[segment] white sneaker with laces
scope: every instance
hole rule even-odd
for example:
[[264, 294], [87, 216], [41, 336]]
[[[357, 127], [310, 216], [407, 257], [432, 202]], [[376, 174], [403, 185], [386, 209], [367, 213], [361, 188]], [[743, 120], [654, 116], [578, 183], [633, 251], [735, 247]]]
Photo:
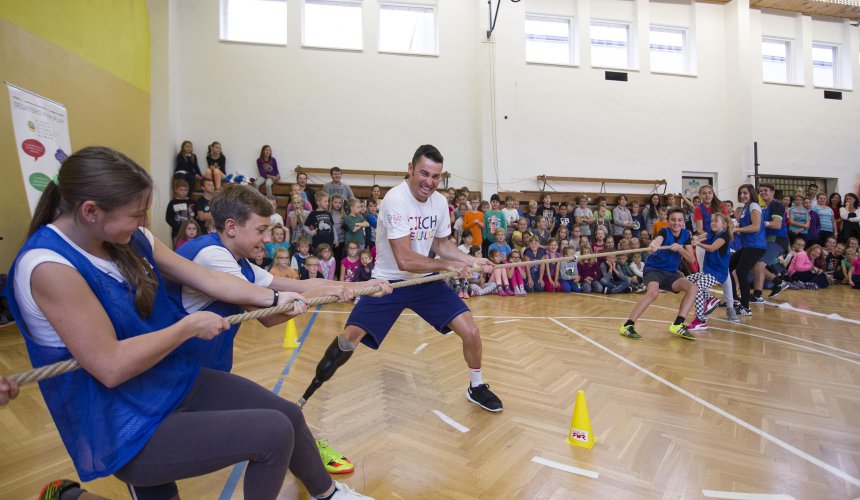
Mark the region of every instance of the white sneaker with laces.
[[[366, 496], [359, 493], [342, 482], [334, 481], [335, 491], [330, 500], [374, 500], [372, 497]], [[317, 500], [317, 497], [310, 497], [314, 500]]]

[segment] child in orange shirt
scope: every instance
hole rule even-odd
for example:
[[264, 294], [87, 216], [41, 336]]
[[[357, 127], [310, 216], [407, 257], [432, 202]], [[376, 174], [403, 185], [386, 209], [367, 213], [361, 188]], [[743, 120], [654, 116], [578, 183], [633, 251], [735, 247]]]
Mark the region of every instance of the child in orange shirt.
[[280, 277], [299, 280], [298, 272], [290, 266], [290, 257], [289, 250], [280, 247], [275, 253], [275, 257], [274, 262], [270, 270], [271, 274], [276, 277]]
[[484, 226], [484, 214], [477, 209], [478, 202], [473, 202], [470, 206], [470, 210], [463, 215], [463, 230], [471, 233], [473, 238], [473, 245], [482, 242], [482, 233]]
[[654, 223], [653, 230], [653, 235], [657, 235], [661, 229], [668, 227], [667, 214], [666, 208], [660, 207], [658, 210], [658, 218], [659, 220]]

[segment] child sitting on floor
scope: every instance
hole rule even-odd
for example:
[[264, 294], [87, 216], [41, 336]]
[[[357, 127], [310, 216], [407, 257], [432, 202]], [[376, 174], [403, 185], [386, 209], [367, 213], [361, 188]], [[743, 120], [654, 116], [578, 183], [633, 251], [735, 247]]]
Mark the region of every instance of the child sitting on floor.
[[[486, 282], [484, 272], [473, 271], [470, 281], [470, 294], [473, 296], [480, 296], [494, 293], [496, 290], [496, 284], [491, 282]], [[474, 245], [470, 248], [470, 255], [477, 259], [481, 258], [481, 250], [480, 246]]]
[[563, 251], [563, 256], [567, 258], [571, 258], [571, 260], [562, 262], [559, 265], [559, 279], [561, 286], [561, 291], [564, 293], [568, 293], [573, 292], [577, 293], [581, 292], [580, 281], [580, 277], [578, 273], [576, 260], [572, 258], [575, 256], [574, 247], [568, 246]]
[[275, 253], [275, 257], [274, 262], [269, 272], [274, 276], [292, 279], [299, 279], [298, 272], [290, 266], [290, 257], [289, 250], [280, 247]]
[[351, 281], [356, 282], [361, 282], [370, 281], [372, 278], [372, 274], [374, 266], [373, 260], [369, 250], [365, 249], [360, 252], [360, 266], [355, 270]]
[[[544, 292], [561, 292], [562, 288], [559, 279], [559, 274], [560, 268], [559, 263], [548, 263], [543, 265], [545, 269], [543, 278]], [[558, 251], [559, 243], [557, 239], [552, 238], [548, 241], [547, 250], [544, 257], [546, 259], [555, 259], [561, 257], [561, 253]]]
[[316, 254], [320, 262], [320, 271], [324, 278], [328, 280], [335, 280], [336, 276], [336, 259], [334, 258], [331, 246], [326, 243], [318, 245]]
[[580, 284], [582, 293], [603, 293], [603, 287], [600, 282], [599, 265], [595, 257], [587, 257], [593, 253], [591, 247], [584, 244], [581, 248], [581, 256], [577, 263], [578, 274], [580, 275]]
[[628, 293], [632, 291], [632, 286], [629, 280], [623, 273], [617, 263], [617, 256], [610, 255], [605, 258], [604, 262], [600, 264], [601, 277], [600, 282], [603, 288], [604, 293], [609, 294]]
[[850, 285], [855, 289], [860, 289], [860, 258], [858, 258], [858, 252], [850, 248], [846, 254], [846, 261], [851, 263], [848, 275], [850, 280]]
[[[511, 288], [507, 273], [505, 269], [495, 268], [489, 275], [488, 281], [496, 285], [496, 290], [499, 296], [513, 296], [514, 292]], [[494, 248], [489, 251], [489, 260], [497, 265], [504, 262], [501, 251], [496, 248]], [[501, 228], [497, 231], [503, 231]]]
[[[507, 272], [510, 285], [512, 287], [515, 296], [525, 296], [526, 294], [524, 276], [524, 267], [513, 267], [507, 269]], [[515, 249], [510, 253], [508, 262], [517, 263], [522, 261], [521, 253]]]
[[200, 230], [197, 222], [193, 219], [183, 220], [180, 226], [179, 233], [175, 245], [175, 249], [177, 250], [184, 244], [200, 235]]

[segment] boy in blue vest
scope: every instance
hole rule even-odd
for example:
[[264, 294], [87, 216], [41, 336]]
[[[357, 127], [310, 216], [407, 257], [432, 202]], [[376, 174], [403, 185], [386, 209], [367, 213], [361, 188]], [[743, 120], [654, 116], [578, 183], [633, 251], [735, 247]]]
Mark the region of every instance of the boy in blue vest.
[[[216, 270], [242, 277], [255, 284], [295, 296], [296, 300], [315, 297], [335, 295], [342, 301], [352, 300], [354, 289], [365, 287], [369, 284], [338, 283], [323, 279], [297, 280], [275, 277], [249, 261], [259, 246], [267, 241], [272, 205], [259, 191], [245, 186], [230, 184], [213, 196], [210, 208], [216, 232], [195, 239], [180, 248], [180, 255], [209, 269]], [[194, 356], [203, 367], [230, 372], [233, 360], [233, 341], [240, 325], [236, 324], [211, 341], [199, 341], [195, 339], [186, 342], [179, 348]], [[206, 310], [225, 316], [241, 313], [254, 307], [226, 303], [216, 300], [188, 287], [170, 286], [171, 298], [190, 314], [199, 310]], [[330, 448], [325, 441], [316, 441], [327, 470], [335, 474], [352, 472], [355, 468], [347, 458]], [[258, 319], [264, 326], [271, 327], [290, 319], [293, 315], [281, 314]]]
[[[684, 339], [695, 340], [684, 324], [686, 312], [693, 306], [697, 291], [696, 284], [686, 280], [679, 270], [682, 256], [687, 263], [693, 263], [696, 258], [691, 242], [691, 234], [685, 227], [685, 215], [683, 209], [675, 208], [670, 211], [668, 219], [668, 227], [661, 229], [651, 242], [648, 248], [650, 254], [645, 264], [643, 275], [643, 281], [646, 287], [646, 291], [635, 305], [629, 318], [619, 330], [622, 336], [637, 340], [643, 338], [635, 331], [634, 323], [657, 297], [661, 290], [684, 294], [676, 320], [669, 326], [669, 332]], [[660, 249], [664, 245], [669, 248]]]

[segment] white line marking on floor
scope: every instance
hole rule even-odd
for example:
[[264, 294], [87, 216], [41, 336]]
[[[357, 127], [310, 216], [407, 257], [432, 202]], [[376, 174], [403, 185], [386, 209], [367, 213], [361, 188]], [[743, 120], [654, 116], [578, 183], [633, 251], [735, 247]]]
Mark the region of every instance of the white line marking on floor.
[[[860, 361], [847, 358], [831, 353], [803, 345], [787, 341], [770, 338], [764, 336], [732, 329], [711, 326], [708, 330], [714, 330], [723, 331], [739, 335], [743, 335], [762, 339], [768, 341], [789, 345], [796, 348], [811, 351], [826, 356], [835, 358], [855, 365], [860, 366]], [[617, 317], [595, 316], [555, 316], [556, 319], [582, 319], [613, 320], [624, 321], [628, 318]], [[670, 321], [640, 318], [636, 321], [643, 322], [651, 322], [668, 324], [672, 322]], [[706, 337], [697, 339], [705, 341], [712, 340]]]
[[[823, 317], [829, 319], [851, 323], [860, 324], [860, 320], [852, 319], [843, 317], [840, 315], [835, 313], [831, 314], [827, 314], [796, 307], [786, 302], [777, 303], [775, 302], [766, 301], [762, 304], [783, 309], [790, 310], [806, 314]], [[714, 289], [709, 291], [724, 295], [722, 291]]]
[[536, 456], [532, 458], [532, 462], [533, 462], [563, 471], [588, 477], [595, 479], [599, 478], [599, 473], [592, 471], [571, 466]]
[[417, 347], [413, 353], [414, 354], [416, 354], [425, 348], [430, 344], [427, 343], [423, 343]]
[[860, 488], [860, 480], [829, 464], [795, 447], [764, 431], [678, 386], [642, 367], [587, 336], [571, 328], [553, 317], [549, 317], [548, 319], [614, 357], [659, 382], [704, 406], [709, 409], [767, 440], [806, 461]]
[[730, 492], [710, 490], [702, 490], [703, 496], [710, 498], [728, 499], [735, 500], [796, 500], [793, 496], [784, 494], [754, 493], [734, 492]]
[[[806, 339], [801, 337], [797, 337], [780, 332], [753, 325], [742, 323], [735, 323], [711, 315], [709, 321], [717, 321], [731, 325], [741, 325], [747, 328], [758, 330], [789, 338], [797, 341], [801, 341], [837, 351], [853, 356], [860, 357], [860, 353], [850, 351], [826, 344]], [[635, 304], [636, 301], [627, 300], [603, 296], [598, 295], [592, 298]], [[672, 308], [655, 304], [648, 306], [677, 312], [677, 308]], [[589, 297], [588, 293], [583, 295]]]
[[469, 428], [468, 428], [457, 422], [440, 411], [433, 408], [432, 412], [443, 421], [453, 427], [457, 430], [463, 433], [469, 432]]
[[[815, 345], [824, 348], [840, 352], [851, 356], [860, 357], [860, 353], [854, 352], [800, 337], [796, 337], [791, 335], [750, 324], [740, 323], [744, 327], [786, 337], [790, 339]], [[578, 294], [581, 296], [633, 304], [637, 301], [626, 300], [602, 295], [592, 297], [590, 294]], [[767, 340], [780, 341], [775, 339], [735, 330], [727, 330], [736, 333], [753, 336]], [[316, 313], [323, 314], [340, 314], [344, 315], [352, 313], [350, 311], [329, 311], [321, 310]], [[737, 323], [733, 323], [721, 318], [711, 316], [709, 321], [717, 321], [731, 325], [740, 325]], [[541, 319], [545, 316], [511, 316], [512, 319]], [[675, 311], [678, 309], [656, 304], [652, 304], [651, 307]], [[491, 318], [496, 318], [499, 316], [472, 315], [476, 318], [484, 319]], [[844, 321], [860, 323], [860, 321], [850, 319], [842, 318]], [[572, 319], [587, 319], [590, 317], [564, 317]], [[415, 313], [404, 313], [401, 315], [417, 316]], [[788, 343], [799, 348], [806, 348], [798, 344]], [[821, 352], [814, 349], [810, 349], [816, 352]], [[840, 359], [845, 359], [840, 357], [836, 356]]]
[[500, 324], [504, 323], [515, 322], [520, 321], [520, 319], [506, 319], [508, 320], [503, 320], [492, 322], [495, 324]]

